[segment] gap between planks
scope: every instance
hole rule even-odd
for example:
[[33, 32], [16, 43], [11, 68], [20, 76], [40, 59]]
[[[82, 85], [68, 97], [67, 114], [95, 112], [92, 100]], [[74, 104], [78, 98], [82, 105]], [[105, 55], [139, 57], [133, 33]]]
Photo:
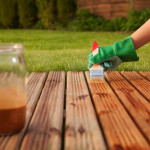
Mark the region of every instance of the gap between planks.
[[83, 72], [68, 72], [67, 75], [67, 84], [66, 105], [66, 116], [65, 145], [65, 150], [86, 150], [90, 149], [101, 150], [99, 149], [105, 150], [106, 148], [104, 141], [104, 138], [101, 132], [97, 119], [95, 111], [93, 107], [87, 86], [85, 80]]
[[50, 149], [60, 149], [61, 147], [61, 142], [63, 114], [64, 100], [65, 80], [65, 73], [63, 72], [55, 72], [51, 71], [49, 74], [47, 79], [45, 85], [38, 103], [29, 126], [26, 134], [23, 140], [23, 142], [21, 146], [21, 150], [31, 149], [34, 150], [41, 149], [45, 150]]
[[140, 71], [139, 74], [140, 74], [148, 80], [150, 81], [150, 71], [144, 72]]
[[130, 72], [121, 71], [121, 75], [129, 81], [129, 83], [133, 85], [135, 89], [136, 88], [150, 103], [150, 82], [141, 76], [141, 75], [134, 71]]
[[[11, 147], [11, 149], [16, 149], [16, 145], [18, 148], [17, 144], [21, 143], [20, 142], [18, 139], [17, 135], [18, 135], [17, 133], [16, 135], [15, 135], [11, 137], [8, 136], [7, 138], [2, 137], [2, 139], [0, 136], [0, 143], [3, 143], [1, 144], [3, 145], [0, 144], [1, 147], [2, 145], [3, 147], [4, 148], [5, 146], [5, 150], [6, 149]], [[28, 97], [28, 99], [32, 99], [32, 96], [36, 99], [34, 96], [37, 94], [34, 94], [30, 91], [30, 90], [34, 89], [35, 91], [35, 87], [33, 85], [33, 88], [30, 88], [27, 90], [31, 92], [28, 93], [30, 93]], [[37, 80], [33, 80], [35, 79], [32, 77], [32, 81], [34, 84], [34, 82], [36, 83], [37, 82], [39, 83], [37, 83], [38, 87], [42, 89], [41, 85]], [[47, 76], [43, 77], [43, 81], [42, 85], [43, 85], [46, 77]], [[34, 104], [34, 108], [31, 109], [30, 107], [30, 109], [33, 111], [35, 107], [36, 104]], [[24, 134], [22, 135], [21, 135], [22, 131], [20, 134], [19, 132], [19, 136], [22, 136], [22, 137], [22, 139]], [[114, 145], [117, 146], [114, 148], [119, 148], [119, 143], [118, 145]], [[31, 106], [33, 101], [32, 100], [30, 104], [27, 104]], [[82, 128], [78, 131], [82, 132]], [[33, 73], [30, 75], [35, 74], [39, 74], [37, 73]], [[60, 144], [57, 145], [59, 145], [58, 147], [60, 148]], [[78, 84], [76, 83], [75, 83], [76, 85]], [[36, 90], [38, 89], [37, 87]], [[35, 92], [34, 90], [33, 92]], [[30, 82], [30, 79], [29, 80]], [[13, 143], [15, 144], [12, 144]]]
[[[85, 72], [87, 80], [95, 106], [101, 124], [105, 134], [108, 145], [110, 149], [132, 149], [145, 150], [149, 149], [149, 145], [142, 134], [141, 133], [120, 102], [112, 90], [109, 85], [105, 80], [104, 78], [98, 79], [90, 79], [89, 72]], [[113, 83], [116, 84], [116, 82]]]
[[124, 78], [120, 73], [116, 71], [117, 72], [105, 72], [105, 77], [109, 83], [111, 87], [114, 91], [118, 97], [120, 101], [123, 105], [134, 121], [140, 130], [148, 141], [150, 142], [150, 109], [150, 104], [135, 88], [127, 81]]
[[40, 95], [42, 88], [44, 85], [47, 74], [45, 73], [34, 73], [33, 71], [29, 77], [29, 81], [27, 87], [27, 107], [26, 118], [26, 122], [24, 127], [22, 131], [18, 133], [11, 136], [1, 136], [0, 139], [0, 149], [7, 150], [12, 149], [10, 150], [14, 150], [18, 149], [24, 136], [24, 135], [32, 117], [34, 110], [38, 101], [38, 99]]

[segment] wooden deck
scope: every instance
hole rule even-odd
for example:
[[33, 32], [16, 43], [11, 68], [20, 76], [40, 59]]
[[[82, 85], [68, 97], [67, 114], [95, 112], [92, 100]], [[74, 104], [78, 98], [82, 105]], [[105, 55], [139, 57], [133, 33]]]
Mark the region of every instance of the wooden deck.
[[56, 150], [62, 149], [69, 150], [103, 150], [107, 149], [114, 150], [150, 150], [150, 76], [150, 72], [105, 72], [105, 79], [90, 79], [89, 72], [68, 72], [66, 77], [64, 72], [54, 72], [52, 71], [48, 73], [30, 73], [27, 90], [28, 94], [26, 121], [24, 129], [20, 132], [11, 136], [0, 136], [0, 150]]

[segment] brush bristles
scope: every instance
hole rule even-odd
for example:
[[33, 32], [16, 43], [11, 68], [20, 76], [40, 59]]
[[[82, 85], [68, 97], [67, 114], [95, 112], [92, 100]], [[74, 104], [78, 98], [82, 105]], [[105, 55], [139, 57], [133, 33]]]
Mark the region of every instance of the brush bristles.
[[102, 70], [90, 70], [90, 76], [104, 76], [104, 71]]

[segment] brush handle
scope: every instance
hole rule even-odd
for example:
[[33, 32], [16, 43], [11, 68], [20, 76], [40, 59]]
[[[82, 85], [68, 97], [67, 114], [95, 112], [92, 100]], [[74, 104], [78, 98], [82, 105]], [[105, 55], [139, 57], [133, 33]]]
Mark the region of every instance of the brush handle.
[[[94, 41], [92, 49], [92, 55], [94, 56], [99, 52], [99, 48], [97, 43], [98, 42]], [[99, 65], [101, 64], [94, 64], [91, 68], [90, 70], [97, 70], [98, 69], [103, 70], [103, 67]]]
[[[99, 47], [96, 41], [94, 41], [92, 49], [92, 55], [95, 56], [99, 51]], [[112, 65], [110, 63], [106, 62], [104, 62], [103, 65], [107, 68], [108, 68]], [[94, 64], [92, 68], [98, 68], [100, 66], [101, 68], [101, 65], [99, 64], [95, 64], [95, 66]]]
[[97, 43], [98, 42], [94, 41], [92, 49], [92, 53], [94, 57], [99, 51], [99, 48]]

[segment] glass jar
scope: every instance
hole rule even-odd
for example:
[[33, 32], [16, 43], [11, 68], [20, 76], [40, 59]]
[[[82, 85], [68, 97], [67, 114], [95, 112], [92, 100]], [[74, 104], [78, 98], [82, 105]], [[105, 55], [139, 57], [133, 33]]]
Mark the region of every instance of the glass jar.
[[14, 133], [19, 131], [23, 128], [25, 123], [26, 109], [26, 102], [27, 104], [26, 97], [26, 69], [25, 60], [22, 53], [24, 48], [22, 44], [0, 44], [0, 135], [5, 135]]

